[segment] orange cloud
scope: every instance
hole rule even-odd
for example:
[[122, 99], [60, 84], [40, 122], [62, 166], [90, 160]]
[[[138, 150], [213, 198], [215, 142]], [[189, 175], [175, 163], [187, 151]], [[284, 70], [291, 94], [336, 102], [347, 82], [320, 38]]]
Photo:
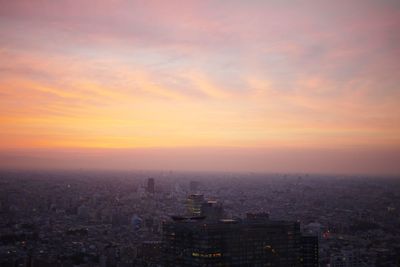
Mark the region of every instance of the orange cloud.
[[391, 2], [357, 1], [347, 4], [311, 2], [298, 6], [279, 1], [248, 3], [203, 2], [115, 1], [93, 5], [90, 1], [79, 5], [65, 1], [56, 4], [45, 1], [34, 5], [29, 1], [7, 1], [0, 12], [0, 150], [36, 149], [153, 148], [222, 147], [275, 149], [279, 148], [308, 149], [341, 148], [384, 148], [400, 146], [399, 67], [398, 30], [400, 26], [400, 5]]

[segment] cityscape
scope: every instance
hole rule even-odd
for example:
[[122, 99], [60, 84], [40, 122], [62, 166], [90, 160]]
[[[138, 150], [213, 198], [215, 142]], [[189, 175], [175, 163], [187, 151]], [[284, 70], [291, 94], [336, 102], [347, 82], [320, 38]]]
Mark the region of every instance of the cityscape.
[[0, 267], [400, 267], [400, 0], [0, 0]]
[[62, 172], [34, 172], [2, 171], [0, 178], [0, 219], [0, 266], [210, 266], [398, 266], [400, 261], [400, 199], [399, 180], [391, 177], [330, 176], [301, 174], [213, 173], [179, 172], [92, 172], [88, 171]]

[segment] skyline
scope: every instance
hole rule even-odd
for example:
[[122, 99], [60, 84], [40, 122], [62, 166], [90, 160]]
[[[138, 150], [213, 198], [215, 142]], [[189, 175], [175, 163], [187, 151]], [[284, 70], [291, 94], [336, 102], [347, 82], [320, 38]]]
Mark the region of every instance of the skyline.
[[400, 61], [400, 3], [396, 1], [188, 1], [112, 1], [79, 3], [74, 1], [42, 1], [34, 4], [29, 1], [0, 1], [0, 168], [83, 168], [156, 169], [262, 171], [391, 174], [400, 174]]

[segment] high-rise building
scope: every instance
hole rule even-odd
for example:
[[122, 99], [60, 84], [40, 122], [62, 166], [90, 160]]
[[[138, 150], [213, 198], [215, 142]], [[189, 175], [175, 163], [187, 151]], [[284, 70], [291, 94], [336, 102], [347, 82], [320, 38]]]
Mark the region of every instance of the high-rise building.
[[209, 201], [211, 200], [204, 202], [201, 207], [201, 216], [205, 216], [205, 219], [210, 220], [215, 220], [222, 219], [224, 211], [222, 205], [216, 201]]
[[200, 185], [198, 181], [190, 181], [189, 185], [190, 189], [190, 192], [193, 193], [197, 193], [199, 188], [199, 184]]
[[201, 214], [201, 209], [204, 202], [205, 204], [204, 196], [201, 194], [190, 194], [187, 200], [187, 209], [189, 216], [200, 216]]
[[304, 235], [301, 237], [302, 257], [301, 255], [302, 266], [305, 267], [317, 267], [319, 266], [319, 262], [318, 241], [318, 237], [314, 235]]
[[147, 185], [147, 192], [153, 194], [155, 191], [155, 182], [154, 178], [148, 178]]
[[203, 217], [183, 217], [175, 216], [171, 221], [163, 223], [163, 240], [164, 244], [163, 253], [164, 263], [166, 267], [171, 266], [183, 266], [187, 267], [196, 266], [276, 266], [293, 267], [302, 266], [301, 257], [302, 250], [301, 245], [301, 237], [299, 223], [295, 222], [281, 221], [270, 220], [265, 213], [260, 216], [254, 215], [244, 219], [224, 219], [211, 221], [207, 220]]

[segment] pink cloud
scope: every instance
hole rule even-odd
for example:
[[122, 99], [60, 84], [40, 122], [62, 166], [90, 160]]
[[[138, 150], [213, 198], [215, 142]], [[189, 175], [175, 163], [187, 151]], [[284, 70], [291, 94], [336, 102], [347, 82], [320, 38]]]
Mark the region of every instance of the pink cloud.
[[[398, 145], [400, 129], [397, 122], [400, 118], [399, 98], [400, 66], [400, 4], [396, 1], [276, 1], [82, 1], [1, 1], [0, 16], [0, 116], [7, 134], [3, 134], [4, 145], [10, 143], [37, 146], [45, 143], [39, 136], [38, 128], [43, 127], [44, 135], [59, 145], [64, 137], [69, 147], [93, 139], [102, 141], [130, 139], [117, 130], [107, 137], [107, 126], [100, 120], [105, 116], [107, 122], [119, 129], [131, 124], [131, 113], [139, 121], [155, 117], [162, 128], [139, 129], [141, 136], [132, 134], [132, 138], [149, 140], [155, 130], [168, 129], [165, 142], [174, 134], [180, 136], [182, 129], [187, 129], [181, 144], [202, 141], [202, 145], [216, 144], [249, 146], [267, 146], [277, 141], [280, 145], [301, 143], [309, 147], [323, 147], [326, 142], [345, 146], [371, 143], [376, 146]], [[77, 141], [81, 127], [87, 129], [84, 119], [97, 122], [94, 130]], [[65, 136], [53, 138], [52, 133], [66, 131]], [[176, 108], [181, 106], [187, 109], [179, 113]], [[186, 122], [181, 128], [176, 121]], [[136, 127], [128, 128], [137, 135]], [[57, 130], [48, 126], [57, 123]], [[36, 123], [25, 124], [28, 119]], [[58, 125], [63, 120], [67, 126]]]

